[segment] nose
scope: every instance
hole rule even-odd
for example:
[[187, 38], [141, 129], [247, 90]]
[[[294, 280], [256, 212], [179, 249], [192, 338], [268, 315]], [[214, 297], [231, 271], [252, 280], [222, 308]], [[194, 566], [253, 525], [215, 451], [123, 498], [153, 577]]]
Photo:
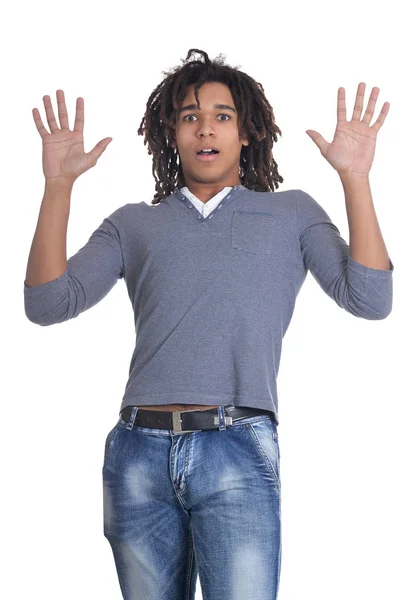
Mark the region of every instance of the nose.
[[210, 123], [208, 123], [204, 121], [201, 122], [203, 123], [199, 125], [198, 130], [198, 135], [203, 137], [209, 135], [214, 135], [214, 130]]
[[208, 134], [204, 132], [200, 132], [199, 135], [199, 137], [201, 140], [202, 141], [208, 138], [213, 140], [214, 134], [210, 132], [209, 134]]

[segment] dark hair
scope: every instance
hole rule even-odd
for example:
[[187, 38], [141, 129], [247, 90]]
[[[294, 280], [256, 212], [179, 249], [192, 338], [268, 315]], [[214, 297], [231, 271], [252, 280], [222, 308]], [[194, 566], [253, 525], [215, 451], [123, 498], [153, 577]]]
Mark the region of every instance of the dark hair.
[[[183, 65], [161, 72], [166, 76], [152, 93], [147, 101], [146, 110], [137, 133], [144, 136], [144, 144], [148, 143], [148, 154], [153, 154], [153, 166], [152, 170], [156, 183], [156, 192], [151, 203], [156, 204], [185, 184], [181, 161], [177, 164], [179, 155], [177, 150], [169, 144], [175, 140], [176, 115], [186, 95], [187, 85], [195, 84], [194, 94], [199, 107], [198, 90], [204, 82], [219, 82], [229, 86], [238, 114], [240, 139], [246, 136], [249, 142], [248, 146], [242, 146], [239, 171], [240, 184], [255, 191], [274, 191], [284, 180], [277, 171], [278, 166], [272, 155], [273, 141], [277, 142], [277, 134], [283, 135], [275, 123], [273, 109], [266, 98], [262, 85], [237, 68], [223, 63], [222, 54], [211, 62], [206, 52], [195, 49], [190, 49]], [[193, 52], [201, 53], [206, 61], [196, 60], [187, 62]]]

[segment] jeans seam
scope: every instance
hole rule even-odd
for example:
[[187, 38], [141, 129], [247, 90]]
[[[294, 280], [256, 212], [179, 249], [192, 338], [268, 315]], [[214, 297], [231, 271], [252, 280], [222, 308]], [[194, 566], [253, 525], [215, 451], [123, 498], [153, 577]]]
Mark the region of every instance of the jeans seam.
[[117, 431], [117, 427], [115, 425], [113, 428], [107, 435], [105, 442], [103, 464], [106, 460], [115, 441]]
[[190, 541], [189, 556], [188, 575], [186, 584], [185, 597], [186, 600], [191, 600], [190, 597], [190, 591], [192, 575], [193, 559], [194, 556], [193, 537], [192, 531], [190, 531], [189, 534]]
[[[252, 439], [258, 452], [261, 456], [264, 462], [266, 460], [269, 469], [275, 481], [279, 491], [281, 487], [280, 482], [273, 466], [267, 454], [264, 450], [254, 428], [252, 426], [249, 422], [249, 432]], [[273, 441], [274, 439], [274, 431], [273, 434]]]

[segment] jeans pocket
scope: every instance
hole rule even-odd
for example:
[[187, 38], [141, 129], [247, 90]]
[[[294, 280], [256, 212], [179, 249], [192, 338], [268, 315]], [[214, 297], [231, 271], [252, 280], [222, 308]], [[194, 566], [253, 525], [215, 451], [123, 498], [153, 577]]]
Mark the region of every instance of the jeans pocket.
[[245, 251], [254, 254], [272, 254], [273, 240], [276, 221], [276, 215], [259, 211], [254, 211], [236, 210], [233, 214], [231, 225], [231, 244], [233, 249]]
[[277, 425], [275, 421], [269, 417], [265, 417], [248, 423], [249, 427], [248, 428], [252, 442], [262, 459], [268, 470], [275, 480], [279, 490], [281, 485], [280, 476], [280, 455], [278, 437]]
[[106, 438], [104, 450], [104, 456], [103, 463], [105, 464], [106, 461], [115, 442], [116, 437], [119, 427], [117, 423], [108, 434]]

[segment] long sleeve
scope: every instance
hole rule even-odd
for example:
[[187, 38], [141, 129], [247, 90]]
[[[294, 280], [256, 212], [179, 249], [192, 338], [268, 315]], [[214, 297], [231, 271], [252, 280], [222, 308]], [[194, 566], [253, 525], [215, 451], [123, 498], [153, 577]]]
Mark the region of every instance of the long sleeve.
[[96, 304], [107, 295], [119, 279], [124, 276], [124, 266], [119, 233], [119, 223], [122, 217], [121, 213], [124, 207], [120, 207], [109, 216], [105, 218], [99, 227], [93, 232], [88, 241], [77, 253], [67, 260], [67, 270], [57, 278], [51, 281], [31, 287], [26, 286], [24, 281], [24, 293], [25, 313], [29, 320], [36, 324], [44, 326], [63, 322], [76, 317]]
[[298, 232], [303, 260], [305, 268], [311, 272], [315, 279], [327, 295], [331, 297], [339, 306], [355, 316], [371, 320], [385, 319], [392, 311], [393, 296], [393, 274], [394, 266], [390, 259], [390, 270], [375, 269], [367, 267], [354, 260], [349, 254], [349, 244], [340, 236], [340, 232], [324, 209], [308, 194], [300, 190], [295, 190], [296, 196], [297, 220]]

